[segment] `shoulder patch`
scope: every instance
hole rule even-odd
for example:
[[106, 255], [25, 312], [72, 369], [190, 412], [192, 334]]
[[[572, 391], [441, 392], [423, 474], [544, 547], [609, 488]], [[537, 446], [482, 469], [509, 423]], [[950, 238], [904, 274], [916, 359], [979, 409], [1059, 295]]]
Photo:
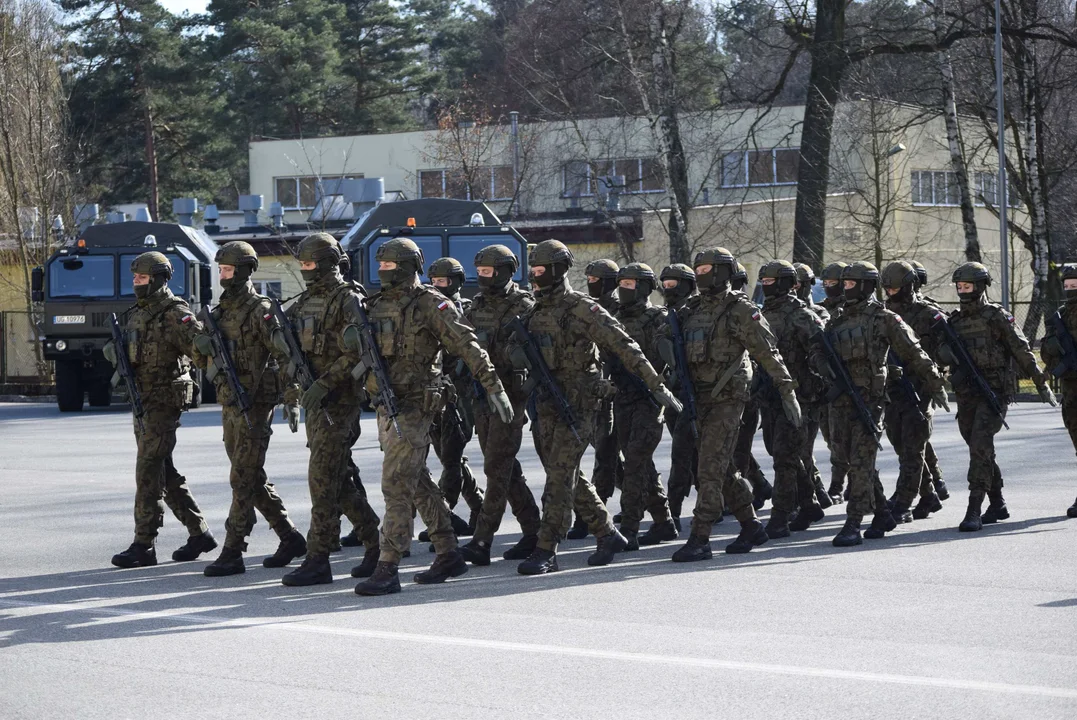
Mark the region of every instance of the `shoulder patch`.
[[193, 315], [187, 314], [188, 315], [184, 315], [180, 321], [182, 324], [186, 324], [190, 322], [193, 318]]
[[444, 311], [450, 307], [450, 303], [447, 299], [443, 300], [436, 306], [439, 311]]
[[751, 318], [752, 320], [759, 321], [761, 318], [761, 312], [757, 309], [752, 313]]
[[592, 313], [596, 313], [601, 311], [602, 309], [600, 305], [596, 302], [591, 304], [589, 309]]

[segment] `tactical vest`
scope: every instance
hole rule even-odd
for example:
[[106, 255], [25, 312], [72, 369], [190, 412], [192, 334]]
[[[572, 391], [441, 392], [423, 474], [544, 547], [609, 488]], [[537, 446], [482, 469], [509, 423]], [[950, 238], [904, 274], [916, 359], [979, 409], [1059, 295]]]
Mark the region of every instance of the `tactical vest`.
[[346, 282], [323, 293], [312, 294], [308, 291], [301, 295], [289, 312], [294, 319], [295, 329], [300, 338], [301, 348], [309, 360], [315, 372], [319, 374], [323, 372], [344, 354], [339, 344], [339, 335], [343, 328], [329, 327], [331, 314], [348, 295], [353, 288]]
[[596, 299], [575, 291], [568, 291], [554, 302], [537, 303], [528, 324], [528, 329], [536, 341], [550, 370], [555, 373], [562, 372], [574, 375], [584, 375], [597, 374], [599, 369], [599, 355], [597, 346], [589, 336], [585, 327], [573, 318], [573, 314], [578, 311], [577, 306], [591, 307], [596, 305]]
[[[798, 315], [807, 311], [818, 317], [818, 313], [813, 312], [817, 306], [809, 306], [795, 297], [769, 306], [764, 305], [763, 314], [774, 336], [778, 350], [790, 374], [798, 382], [798, 396], [805, 400], [814, 401], [821, 392], [821, 379], [813, 371], [811, 361], [804, 344], [806, 339], [798, 321]], [[766, 385], [763, 399], [770, 399], [772, 384], [760, 382], [760, 386]], [[805, 323], [810, 319], [806, 318], [799, 323]]]
[[237, 302], [229, 302], [227, 310], [219, 304], [212, 312], [220, 330], [226, 341], [229, 352], [236, 367], [240, 382], [251, 396], [276, 400], [281, 390], [279, 381], [277, 364], [271, 353], [262, 340], [260, 329], [257, 325], [264, 322], [264, 314], [268, 312], [269, 298], [250, 292], [246, 297]]
[[475, 297], [467, 313], [467, 318], [476, 330], [477, 339], [481, 347], [486, 350], [499, 374], [510, 371], [514, 368], [507, 353], [506, 342], [509, 334], [505, 327], [516, 315], [525, 316], [530, 308], [530, 294], [515, 286], [512, 290], [502, 295], [489, 295], [482, 293]]
[[1001, 306], [991, 303], [986, 303], [981, 307], [969, 310], [961, 309], [951, 316], [950, 323], [954, 330], [961, 339], [972, 358], [982, 372], [1007, 372], [1011, 363], [1006, 345], [992, 330], [991, 321], [1002, 312]]
[[685, 345], [685, 353], [692, 377], [697, 387], [697, 392], [707, 392], [736, 365], [742, 369], [748, 364], [750, 370], [746, 349], [734, 336], [730, 328], [731, 310], [737, 302], [747, 302], [742, 294], [730, 292], [717, 303], [706, 302], [701, 299], [691, 304], [686, 318], [682, 323]]
[[168, 312], [173, 308], [188, 308], [186, 302], [179, 298], [168, 296], [146, 308], [136, 306], [131, 311], [126, 324], [125, 335], [128, 355], [141, 389], [157, 388], [171, 384], [174, 380], [185, 378], [189, 379], [190, 361], [182, 351], [178, 351], [170, 341], [169, 334], [175, 331], [169, 327]]
[[890, 346], [885, 337], [878, 337], [878, 327], [884, 308], [877, 303], [870, 302], [863, 306], [855, 307], [851, 310], [847, 309], [831, 328], [836, 349], [844, 363], [854, 384], [858, 387], [868, 390], [872, 396], [879, 397], [885, 394], [887, 378], [887, 352]]
[[[623, 307], [619, 310], [617, 318], [627, 332], [639, 345], [654, 368], [662, 368], [662, 363], [655, 348], [654, 340], [659, 330], [665, 322], [666, 314], [665, 309], [655, 306], [647, 306], [626, 311]], [[610, 361], [613, 366], [611, 378], [617, 386], [619, 392], [628, 392], [649, 393], [641, 380], [627, 371], [619, 361], [611, 357]]]
[[[383, 356], [389, 364], [394, 385], [398, 383], [410, 385], [432, 381], [439, 373], [438, 363], [441, 344], [437, 336], [427, 328], [421, 311], [420, 298], [424, 295], [437, 292], [427, 287], [419, 286], [406, 292], [387, 295], [383, 292], [372, 297], [369, 303], [368, 314], [374, 328], [377, 344]], [[453, 302], [438, 294], [436, 302]]]

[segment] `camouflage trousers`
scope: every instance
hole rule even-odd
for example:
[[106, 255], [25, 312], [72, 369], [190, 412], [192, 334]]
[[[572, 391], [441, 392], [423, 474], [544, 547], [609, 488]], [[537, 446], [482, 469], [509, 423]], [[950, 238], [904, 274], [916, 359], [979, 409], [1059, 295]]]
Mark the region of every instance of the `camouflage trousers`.
[[734, 452], [734, 461], [726, 472], [732, 473], [737, 472], [752, 486], [753, 492], [765, 479], [760, 465], [754, 457], [752, 450], [756, 432], [759, 428], [762, 416], [764, 445], [768, 453], [772, 453], [771, 424], [769, 416], [762, 412], [759, 403], [753, 399], [746, 403]]
[[614, 402], [615, 427], [619, 446], [624, 449], [624, 475], [621, 498], [621, 531], [638, 532], [645, 509], [656, 523], [670, 520], [670, 511], [667, 496], [652, 458], [662, 438], [662, 425], [659, 408], [648, 398], [629, 402]]
[[185, 527], [191, 536], [199, 535], [209, 529], [187, 485], [186, 480], [174, 467], [172, 455], [175, 447], [181, 409], [177, 406], [154, 402], [147, 392], [144, 402], [144, 431], [140, 436], [136, 422], [134, 427], [137, 446], [135, 477], [136, 486], [134, 510], [135, 528], [134, 542], [146, 545], [152, 545], [164, 520], [166, 506]]
[[709, 402], [699, 405], [698, 478], [699, 485], [697, 501], [693, 515], [692, 534], [701, 539], [708, 539], [714, 523], [721, 518], [727, 504], [737, 518], [741, 523], [756, 519], [752, 503], [753, 496], [749, 483], [737, 472], [729, 473], [728, 468], [731, 463], [743, 416], [744, 402], [728, 400], [724, 402]]
[[354, 533], [367, 550], [378, 546], [380, 519], [369, 504], [367, 494], [362, 482], [358, 466], [354, 462], [352, 449], [361, 435], [361, 412], [354, 415], [347, 442], [346, 466], [342, 483], [340, 513], [346, 517], [353, 526]]
[[897, 502], [912, 505], [917, 496], [930, 497], [935, 494], [931, 476], [925, 466], [925, 450], [932, 431], [932, 410], [929, 405], [926, 411], [921, 411], [905, 393], [898, 392], [891, 394], [891, 402], [886, 406], [885, 415], [886, 434], [898, 455], [899, 463], [899, 473], [894, 497]]
[[[810, 465], [805, 465], [804, 458], [808, 457], [810, 461], [814, 439], [812, 423], [806, 422], [799, 428], [790, 422], [781, 407], [769, 407], [763, 416], [769, 420], [769, 432], [772, 444], [774, 475], [772, 505], [775, 510], [791, 513], [798, 509], [818, 505], [815, 494]], [[811, 413], [811, 407], [806, 402], [803, 406], [805, 419]]]
[[599, 497], [604, 503], [613, 495], [615, 488], [623, 487], [624, 463], [617, 433], [612, 401], [602, 400], [595, 422], [593, 445], [594, 449], [594, 459], [592, 481]]
[[455, 508], [462, 494], [467, 505], [472, 512], [479, 512], [483, 503], [483, 491], [477, 484], [467, 458], [463, 454], [474, 433], [474, 428], [462, 417], [453, 417], [458, 411], [450, 405], [435, 420], [432, 431], [432, 443], [435, 454], [441, 463], [443, 468], [438, 484], [444, 495], [450, 509]]
[[[1002, 491], [1003, 479], [996, 461], [996, 454], [994, 446], [994, 436], [1001, 430], [1004, 417], [1000, 417], [993, 412], [984, 398], [978, 392], [956, 392], [957, 406], [957, 423], [962, 437], [969, 447], [970, 463], [967, 477], [970, 493], [974, 495], [982, 495], [992, 491]], [[1006, 411], [1004, 394], [995, 390], [1003, 404], [1003, 415]]]
[[227, 520], [225, 546], [240, 551], [246, 551], [246, 541], [256, 522], [255, 510], [261, 513], [280, 539], [287, 537], [294, 529], [281, 499], [268, 479], [263, 467], [272, 432], [274, 404], [256, 403], [248, 414], [252, 428], [247, 427], [243, 414], [233, 405], [222, 406], [223, 441], [231, 466], [229, 480], [232, 491], [232, 499]]
[[555, 407], [547, 402], [539, 402], [537, 408], [537, 422], [532, 423], [537, 452], [546, 472], [546, 481], [542, 498], [542, 515], [538, 537], [538, 547], [554, 552], [571, 527], [574, 509], [587, 524], [589, 531], [597, 537], [608, 535], [614, 530], [612, 518], [592, 484], [579, 468], [582, 457], [595, 432], [596, 419], [578, 423], [579, 442], [573, 435], [569, 427], [562, 422]]
[[[876, 462], [878, 446], [876, 437], [865, 425], [860, 418], [851, 399], [847, 395], [843, 395], [830, 404], [829, 413], [830, 437], [832, 450], [848, 460], [849, 499], [847, 509], [847, 518], [859, 522], [865, 517], [886, 508], [886, 500], [876, 468]], [[867, 399], [865, 401], [876, 425], [883, 414], [881, 402]]]
[[696, 482], [697, 451], [695, 438], [689, 420], [684, 415], [665, 410], [665, 423], [671, 438], [671, 461], [668, 484], [668, 494], [671, 514], [679, 518], [683, 500], [687, 498]]
[[938, 482], [943, 480], [941, 468], [939, 464], [939, 460], [930, 441], [925, 445], [925, 471], [933, 482]]
[[403, 554], [409, 550], [413, 531], [413, 515], [416, 510], [426, 526], [432, 543], [439, 555], [456, 549], [457, 541], [449, 519], [450, 510], [441, 491], [433, 481], [427, 463], [430, 446], [433, 416], [415, 408], [400, 412], [396, 426], [380, 407], [377, 413], [379, 443], [384, 454], [382, 469], [382, 491], [385, 504], [385, 515], [382, 523], [380, 549], [382, 561], [398, 564]]
[[830, 488], [838, 492], [844, 487], [849, 468], [849, 464], [841, 448], [836, 448], [832, 440], [831, 408], [829, 404], [823, 403], [820, 407], [818, 413], [818, 424], [825, 443], [830, 451], [831, 481]]
[[483, 455], [486, 490], [474, 535], [475, 540], [491, 542], [499, 527], [507, 505], [511, 507], [524, 535], [537, 535], [540, 524], [540, 511], [526, 480], [517, 457], [522, 444], [523, 427], [526, 417], [522, 406], [516, 406], [516, 416], [511, 424], [504, 424], [498, 416], [483, 405], [475, 408], [475, 428]]

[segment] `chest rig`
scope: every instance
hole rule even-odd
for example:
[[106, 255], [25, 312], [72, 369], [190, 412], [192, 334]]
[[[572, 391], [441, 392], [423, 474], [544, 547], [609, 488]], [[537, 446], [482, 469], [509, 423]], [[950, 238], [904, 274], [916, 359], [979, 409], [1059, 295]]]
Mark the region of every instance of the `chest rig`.
[[992, 320], [996, 314], [1001, 313], [1001, 308], [991, 304], [986, 304], [981, 307], [968, 310], [962, 309], [951, 317], [951, 325], [964, 343], [973, 360], [982, 372], [1004, 372], [1009, 369], [1009, 356], [1005, 345], [992, 328]]
[[229, 353], [237, 367], [241, 382], [251, 393], [260, 392], [274, 393], [279, 391], [275, 361], [261, 339], [262, 335], [256, 324], [264, 322], [265, 303], [271, 302], [266, 297], [252, 293], [239, 301], [230, 303], [226, 309], [219, 304], [213, 311], [213, 315], [228, 346]]
[[691, 375], [701, 389], [706, 390], [713, 386], [731, 367], [744, 365], [746, 350], [733, 334], [731, 326], [733, 305], [737, 303], [739, 295], [728, 291], [718, 302], [697, 301], [691, 308], [691, 312], [683, 323], [683, 329], [686, 358], [691, 370]]
[[563, 371], [575, 374], [597, 373], [599, 368], [598, 349], [582, 322], [574, 318], [574, 314], [580, 311], [579, 305], [586, 303], [588, 313], [595, 304], [595, 300], [574, 291], [569, 291], [552, 303], [536, 304], [527, 327], [540, 347], [544, 358], [551, 371]]
[[[376, 295], [371, 300], [368, 315], [373, 326], [379, 350], [390, 364], [394, 380], [407, 381], [418, 379], [426, 380], [437, 373], [437, 362], [441, 346], [440, 340], [426, 325], [423, 317], [422, 298], [424, 294], [435, 292], [421, 286], [406, 292]], [[454, 302], [442, 297], [435, 302]]]
[[874, 396], [882, 396], [885, 392], [887, 377], [887, 355], [888, 345], [883, 337], [879, 337], [878, 324], [881, 320], [882, 307], [876, 303], [868, 303], [861, 308], [849, 309], [836, 321], [832, 330], [836, 349], [845, 365], [854, 384], [869, 391]]
[[125, 334], [128, 356], [132, 365], [138, 372], [140, 383], [154, 384], [171, 382], [189, 372], [189, 361], [182, 352], [178, 352], [168, 340], [168, 311], [175, 307], [187, 307], [181, 299], [172, 297], [147, 308], [135, 307], [127, 320]]

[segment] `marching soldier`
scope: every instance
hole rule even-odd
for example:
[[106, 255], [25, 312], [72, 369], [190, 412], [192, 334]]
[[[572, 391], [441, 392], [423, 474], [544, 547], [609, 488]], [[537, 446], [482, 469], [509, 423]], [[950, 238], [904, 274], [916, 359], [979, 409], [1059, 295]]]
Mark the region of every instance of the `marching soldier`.
[[[683, 502], [689, 495], [696, 481], [697, 448], [690, 424], [681, 420], [681, 415], [666, 409], [665, 422], [671, 438], [671, 461], [668, 484], [668, 500], [673, 521], [679, 534], [681, 530], [681, 513]], [[667, 312], [674, 312], [682, 309], [689, 298], [697, 294], [694, 271], [687, 265], [678, 263], [664, 267], [660, 276]]]
[[[430, 568], [413, 576], [418, 584], [435, 584], [466, 573], [469, 567], [459, 552], [449, 518], [449, 509], [439, 488], [432, 482], [427, 464], [433, 420], [444, 411], [445, 401], [437, 360], [442, 351], [461, 358], [485, 391], [487, 400], [505, 424], [513, 422], [513, 407], [486, 352], [478, 345], [473, 329], [465, 322], [456, 305], [439, 292], [418, 282], [424, 256], [412, 239], [393, 238], [379, 247], [376, 253], [381, 291], [366, 302], [376, 344], [366, 352], [379, 352], [387, 367], [388, 377], [380, 380], [372, 368], [366, 375], [365, 388], [377, 408], [379, 441], [383, 451], [382, 490], [386, 505], [380, 546], [381, 556], [372, 576], [354, 588], [358, 595], [382, 595], [399, 592], [398, 563], [410, 546], [414, 509], [426, 525], [437, 556]], [[345, 328], [341, 339], [346, 345], [360, 344], [359, 328]], [[385, 401], [390, 392], [395, 396], [397, 415], [393, 418]]]
[[[819, 433], [817, 413], [811, 412], [805, 415], [804, 420], [807, 430], [808, 438], [803, 446], [806, 454], [802, 459], [809, 471], [815, 488], [817, 501], [822, 509], [830, 508], [833, 503], [827, 490], [822, 481], [821, 475], [815, 463], [813, 454], [815, 439]], [[816, 304], [812, 295], [812, 288], [816, 283], [816, 277], [812, 268], [804, 263], [793, 263], [797, 273], [796, 295], [808, 308], [819, 316], [824, 325], [829, 321], [830, 317], [828, 310], [820, 304]]]
[[[1064, 265], [1061, 274], [1065, 304], [1058, 312], [1058, 319], [1047, 321], [1046, 333], [1041, 348], [1041, 356], [1045, 363], [1061, 381], [1061, 396], [1062, 418], [1076, 450], [1077, 448], [1077, 359], [1074, 355], [1077, 332], [1077, 265]], [[1077, 501], [1067, 509], [1067, 518], [1077, 518]]]
[[[990, 273], [983, 264], [972, 262], [959, 266], [952, 276], [961, 306], [950, 315], [949, 324], [977, 367], [972, 369], [957, 363], [959, 349], [952, 348], [945, 338], [940, 339], [939, 358], [952, 367], [951, 380], [957, 399], [957, 419], [959, 429], [970, 450], [968, 477], [970, 493], [968, 510], [958, 529], [967, 533], [982, 530], [982, 525], [1010, 518], [1002, 492], [1003, 479], [996, 461], [994, 437], [1002, 427], [1007, 404], [1012, 401], [1016, 379], [1011, 369], [1011, 358], [1034, 381], [1042, 399], [1053, 406], [1057, 403], [1023, 333], [1016, 327], [1013, 316], [1001, 306], [986, 300], [986, 289], [991, 283]], [[977, 370], [987, 383], [999, 406], [993, 407], [992, 398], [978, 390], [974, 378]], [[980, 516], [985, 495], [990, 500], [988, 509]]]
[[[843, 491], [848, 470], [848, 463], [841, 455], [840, 449], [836, 448], [830, 439], [829, 404], [820, 403], [817, 414], [820, 431], [827, 446], [830, 451], [831, 479], [827, 494], [833, 503], [838, 504], [844, 502]], [[844, 301], [842, 273], [849, 264], [839, 261], [826, 266], [821, 275], [826, 296], [820, 304], [833, 318], [839, 315]]]
[[117, 347], [111, 342], [104, 347], [105, 356], [114, 365], [118, 365], [118, 353], [126, 352], [135, 375], [134, 379], [143, 404], [142, 430], [135, 424], [137, 446], [134, 541], [128, 549], [112, 557], [112, 565], [123, 568], [152, 566], [157, 564], [155, 541], [163, 520], [166, 505], [188, 530], [190, 539], [172, 554], [174, 561], [190, 561], [218, 546], [183, 476], [176, 469], [172, 458], [180, 416], [192, 403], [194, 384], [190, 372], [193, 339], [203, 328], [184, 300], [173, 295], [167, 284], [173, 273], [172, 265], [163, 253], [152, 251], [138, 255], [131, 263], [136, 304], [129, 312], [124, 330], [125, 347]]
[[[759, 405], [760, 374], [753, 367], [753, 382], [749, 400], [746, 404], [739, 434], [734, 453], [734, 461], [729, 468], [729, 472], [739, 472], [751, 485], [753, 493], [753, 505], [756, 510], [761, 509], [767, 500], [772, 498], [773, 488], [752, 452], [755, 435], [760, 426], [761, 416], [761, 409]], [[747, 291], [748, 277], [746, 268], [738, 261], [731, 281], [731, 290], [745, 294], [751, 300], [751, 294]], [[771, 453], [771, 441], [768, 424], [764, 422], [764, 441], [767, 452]]]
[[[930, 476], [936, 492], [940, 500], [944, 501], [949, 498], [949, 492], [943, 477], [938, 458], [929, 439], [925, 449], [925, 470]], [[911, 263], [916, 270], [917, 280], [915, 289], [919, 298], [930, 305], [939, 306], [939, 302], [922, 292], [928, 281], [928, 275], [925, 265], [913, 259]]]
[[[290, 520], [280, 497], [268, 479], [264, 467], [275, 406], [281, 401], [283, 389], [279, 376], [279, 361], [287, 362], [287, 356], [274, 345], [273, 334], [282, 332], [270, 299], [256, 293], [250, 278], [260, 263], [254, 248], [246, 242], [234, 241], [221, 246], [215, 257], [224, 291], [212, 316], [227, 347], [219, 351], [209, 335], [195, 335], [194, 345], [204, 362], [219, 361], [218, 352], [227, 352], [235, 366], [236, 376], [252, 406], [244, 413], [222, 371], [214, 377], [218, 401], [221, 405], [225, 448], [231, 465], [229, 479], [232, 490], [232, 500], [226, 525], [226, 537], [221, 555], [203, 571], [207, 577], [226, 576], [245, 572], [243, 557], [247, 539], [253, 528], [256, 508], [281, 540], [277, 552], [263, 560], [263, 567], [270, 568], [283, 567], [293, 560], [306, 554], [306, 540]], [[297, 432], [298, 418], [294, 419], [291, 432]]]

